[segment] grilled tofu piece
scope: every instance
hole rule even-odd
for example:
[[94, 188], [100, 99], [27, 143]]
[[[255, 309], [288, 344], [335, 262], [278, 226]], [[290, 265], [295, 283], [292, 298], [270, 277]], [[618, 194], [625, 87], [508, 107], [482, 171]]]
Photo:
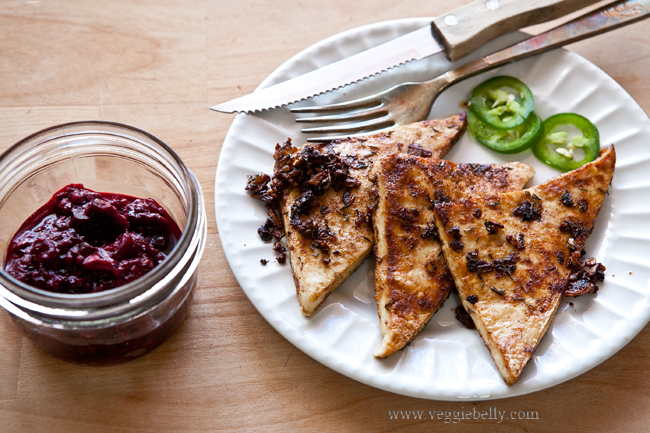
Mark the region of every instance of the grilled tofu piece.
[[458, 200], [470, 194], [478, 196], [521, 190], [534, 173], [533, 167], [517, 162], [500, 165], [461, 164], [435, 159], [393, 154], [380, 159], [373, 168], [371, 175], [375, 180], [379, 199], [373, 215], [373, 223], [376, 242], [375, 295], [383, 340], [381, 347], [374, 355], [380, 358], [390, 356], [415, 338], [445, 301], [454, 286], [452, 277], [446, 267], [433, 222], [434, 207], [436, 203]]
[[[281, 211], [285, 227], [289, 254], [300, 307], [304, 315], [310, 316], [332, 291], [345, 281], [352, 272], [357, 269], [370, 254], [374, 245], [374, 237], [371, 225], [371, 214], [375, 201], [371, 196], [372, 183], [369, 179], [369, 173], [374, 161], [386, 154], [400, 152], [438, 158], [442, 157], [460, 137], [466, 128], [466, 114], [462, 113], [445, 119], [419, 122], [394, 129], [388, 132], [369, 137], [353, 138], [327, 143], [303, 146], [294, 156], [293, 161], [316, 151], [321, 154], [334, 154], [349, 162], [349, 176], [358, 185], [339, 188], [329, 188], [311, 198], [305, 196], [307, 185], [297, 185], [282, 195], [281, 202]], [[300, 206], [300, 200], [310, 199], [310, 206]], [[294, 224], [301, 220], [304, 225]]]
[[474, 198], [452, 203], [444, 203], [436, 206], [434, 218], [446, 262], [453, 277], [463, 305], [472, 318], [506, 383], [510, 386], [516, 382], [548, 328], [566, 289], [570, 274], [580, 266], [580, 253], [592, 230], [614, 172], [616, 156], [612, 146], [601, 151], [599, 158], [576, 170], [563, 174], [540, 185], [523, 191], [498, 194], [487, 198]]

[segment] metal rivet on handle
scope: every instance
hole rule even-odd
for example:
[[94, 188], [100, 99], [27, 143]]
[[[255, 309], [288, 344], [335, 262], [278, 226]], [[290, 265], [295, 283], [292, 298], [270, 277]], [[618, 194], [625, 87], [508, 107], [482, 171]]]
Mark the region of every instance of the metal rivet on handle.
[[500, 3], [499, 0], [486, 0], [485, 5], [486, 8], [491, 10], [495, 10], [499, 8], [500, 7]]
[[458, 24], [458, 18], [454, 15], [447, 15], [444, 19], [444, 23], [449, 26], [454, 26]]

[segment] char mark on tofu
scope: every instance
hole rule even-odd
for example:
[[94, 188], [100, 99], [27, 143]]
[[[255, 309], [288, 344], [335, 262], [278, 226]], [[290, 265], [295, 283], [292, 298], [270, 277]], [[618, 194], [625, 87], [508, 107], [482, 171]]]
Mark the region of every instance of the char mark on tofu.
[[400, 219], [402, 227], [407, 231], [411, 231], [415, 226], [420, 213], [419, 209], [415, 208], [400, 207], [394, 211], [394, 215]]
[[422, 147], [413, 143], [412, 143], [408, 145], [407, 149], [407, 153], [415, 156], [420, 157], [428, 158], [432, 156], [432, 152], [429, 150], [425, 149]]
[[472, 163], [468, 164], [471, 170], [474, 174], [478, 176], [482, 176], [492, 169], [492, 166], [487, 164], [481, 164]]

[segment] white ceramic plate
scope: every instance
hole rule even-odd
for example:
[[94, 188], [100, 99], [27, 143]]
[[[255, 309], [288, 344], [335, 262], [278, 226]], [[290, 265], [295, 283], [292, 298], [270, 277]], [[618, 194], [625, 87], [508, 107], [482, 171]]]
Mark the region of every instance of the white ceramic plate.
[[[382, 340], [373, 296], [372, 257], [335, 291], [310, 319], [299, 312], [290, 265], [278, 265], [270, 245], [262, 242], [255, 231], [265, 220], [264, 206], [245, 192], [246, 174], [272, 171], [274, 145], [291, 137], [297, 146], [305, 142], [294, 116], [285, 107], [258, 115], [238, 115], [223, 144], [216, 175], [216, 215], [222, 245], [237, 280], [255, 307], [277, 331], [308, 355], [327, 366], [358, 381], [392, 392], [423, 398], [446, 400], [492, 399], [524, 394], [562, 383], [594, 367], [618, 351], [640, 331], [649, 320], [650, 244], [650, 121], [638, 105], [612, 78], [580, 56], [560, 49], [535, 58], [511, 64], [450, 88], [435, 103], [430, 118], [439, 118], [457, 113], [473, 87], [490, 76], [504, 74], [518, 77], [530, 87], [536, 97], [536, 111], [543, 119], [558, 112], [577, 112], [591, 119], [599, 128], [603, 145], [616, 143], [618, 162], [611, 193], [605, 200], [594, 231], [587, 244], [587, 251], [607, 266], [607, 279], [597, 294], [563, 301], [550, 329], [516, 385], [506, 387], [477, 331], [466, 329], [454, 319], [453, 310], [460, 302], [454, 293], [419, 336], [402, 351], [383, 361], [371, 356]], [[271, 74], [259, 87], [272, 85], [429, 24], [430, 18], [384, 22], [351, 30], [322, 41], [295, 56]], [[363, 82], [305, 101], [301, 104], [323, 104], [373, 93], [400, 82], [432, 78], [451, 66], [440, 56], [408, 64]], [[538, 172], [529, 184], [538, 184], [559, 173], [538, 162], [530, 151], [508, 157], [485, 149], [466, 134], [446, 157], [457, 162], [500, 163], [517, 159], [532, 165]], [[521, 38], [521, 34], [498, 39], [483, 51], [490, 52]], [[259, 265], [262, 258], [271, 260], [267, 266]]]

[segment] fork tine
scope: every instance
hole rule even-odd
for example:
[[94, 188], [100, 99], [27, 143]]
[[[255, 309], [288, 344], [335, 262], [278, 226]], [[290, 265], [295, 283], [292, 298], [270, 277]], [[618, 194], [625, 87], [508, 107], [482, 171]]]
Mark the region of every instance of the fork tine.
[[345, 122], [349, 122], [365, 120], [381, 117], [388, 114], [387, 110], [382, 104], [377, 107], [364, 110], [353, 111], [349, 113], [338, 114], [314, 117], [303, 117], [295, 119], [297, 123], [315, 123], [338, 122], [338, 123]]
[[349, 111], [378, 106], [382, 104], [381, 100], [376, 98], [375, 94], [370, 96], [350, 101], [327, 105], [320, 106], [300, 107], [293, 108], [289, 111], [293, 113], [322, 113], [342, 111]]
[[344, 140], [352, 137], [359, 138], [366, 136], [372, 136], [384, 132], [388, 131], [392, 129], [391, 127], [384, 128], [367, 132], [358, 134], [354, 134], [353, 136], [347, 135], [332, 136], [332, 135], [321, 137], [309, 137], [306, 142], [327, 142], [339, 140]]
[[342, 126], [338, 125], [322, 127], [308, 128], [301, 129], [303, 133], [328, 134], [334, 133], [347, 134], [376, 130], [381, 128], [393, 126], [395, 123], [389, 114], [380, 118], [349, 124]]

